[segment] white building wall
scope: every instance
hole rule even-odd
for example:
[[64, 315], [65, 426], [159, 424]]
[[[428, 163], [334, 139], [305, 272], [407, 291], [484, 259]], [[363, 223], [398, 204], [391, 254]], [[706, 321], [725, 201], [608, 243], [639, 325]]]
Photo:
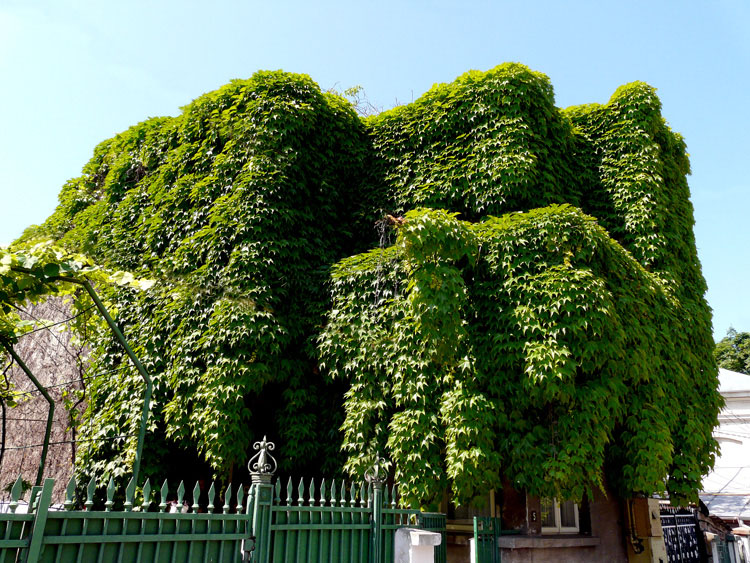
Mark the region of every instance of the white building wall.
[[750, 523], [750, 376], [726, 370], [720, 369], [720, 391], [726, 403], [719, 416], [719, 427], [713, 432], [722, 449], [717, 459], [713, 471], [705, 477], [701, 498], [711, 513], [724, 519], [741, 519]]

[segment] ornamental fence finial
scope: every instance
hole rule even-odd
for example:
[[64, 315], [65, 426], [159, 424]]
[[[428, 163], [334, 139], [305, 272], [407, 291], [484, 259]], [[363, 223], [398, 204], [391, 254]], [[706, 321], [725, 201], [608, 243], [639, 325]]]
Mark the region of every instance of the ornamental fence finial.
[[387, 478], [387, 471], [385, 471], [385, 466], [387, 465], [387, 461], [382, 457], [376, 455], [376, 457], [372, 467], [365, 472], [365, 478], [367, 482], [377, 487], [381, 487]]
[[251, 474], [268, 476], [272, 476], [277, 471], [277, 462], [268, 452], [275, 450], [275, 443], [267, 441], [266, 435], [262, 441], [253, 443], [253, 448], [259, 451], [248, 461], [248, 469]]

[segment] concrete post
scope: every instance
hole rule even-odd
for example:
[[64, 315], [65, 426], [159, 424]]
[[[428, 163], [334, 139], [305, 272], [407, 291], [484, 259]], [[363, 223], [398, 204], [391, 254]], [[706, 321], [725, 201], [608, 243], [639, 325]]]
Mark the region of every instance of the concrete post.
[[434, 563], [435, 559], [435, 547], [441, 544], [442, 538], [440, 533], [427, 531], [413, 528], [400, 528], [395, 532], [394, 550], [394, 563]]

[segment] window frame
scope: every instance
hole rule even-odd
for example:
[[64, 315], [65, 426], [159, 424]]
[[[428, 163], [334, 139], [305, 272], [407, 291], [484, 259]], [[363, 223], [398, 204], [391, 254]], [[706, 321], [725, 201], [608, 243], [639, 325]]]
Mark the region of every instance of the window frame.
[[540, 512], [545, 500], [552, 500], [554, 519], [556, 526], [541, 526], [541, 534], [575, 534], [580, 533], [580, 527], [579, 508], [577, 503], [572, 503], [575, 523], [575, 527], [567, 526], [562, 526], [561, 519], [561, 503], [557, 498], [551, 499], [546, 499], [542, 498], [540, 501]]

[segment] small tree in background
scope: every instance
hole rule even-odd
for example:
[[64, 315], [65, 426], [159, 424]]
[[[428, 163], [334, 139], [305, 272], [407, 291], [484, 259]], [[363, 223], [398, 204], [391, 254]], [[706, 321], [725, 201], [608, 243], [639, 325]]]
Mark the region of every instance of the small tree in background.
[[717, 343], [714, 353], [714, 356], [719, 367], [729, 370], [750, 375], [750, 333], [746, 332], [737, 332], [734, 328], [730, 328], [727, 333], [727, 336]]

